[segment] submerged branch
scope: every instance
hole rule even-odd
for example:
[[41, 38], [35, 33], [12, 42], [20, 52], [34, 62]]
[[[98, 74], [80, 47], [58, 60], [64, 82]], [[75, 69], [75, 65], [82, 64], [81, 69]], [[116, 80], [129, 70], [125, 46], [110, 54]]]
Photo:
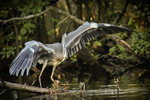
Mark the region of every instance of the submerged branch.
[[0, 87], [4, 87], [10, 89], [19, 91], [23, 91], [37, 93], [52, 93], [50, 94], [55, 93], [61, 92], [58, 90], [56, 90], [48, 88], [42, 88], [31, 86], [23, 85], [15, 83], [12, 83], [4, 81], [0, 81]]

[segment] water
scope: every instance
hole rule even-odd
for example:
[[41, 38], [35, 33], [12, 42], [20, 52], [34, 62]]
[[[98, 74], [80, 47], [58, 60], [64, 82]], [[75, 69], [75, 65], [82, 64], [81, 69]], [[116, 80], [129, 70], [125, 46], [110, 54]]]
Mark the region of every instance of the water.
[[54, 94], [36, 95], [22, 98], [20, 99], [29, 100], [39, 99], [43, 100], [47, 99], [48, 100], [150, 100], [150, 92], [149, 85], [145, 86], [145, 85], [136, 84], [132, 84], [126, 85], [127, 86], [121, 88], [119, 92], [119, 94], [117, 97], [117, 90], [115, 85], [103, 85], [93, 84], [86, 86], [87, 90], [86, 88], [85, 93], [82, 89], [81, 91], [78, 84], [72, 84], [71, 83], [69, 91], [67, 88], [64, 93]]

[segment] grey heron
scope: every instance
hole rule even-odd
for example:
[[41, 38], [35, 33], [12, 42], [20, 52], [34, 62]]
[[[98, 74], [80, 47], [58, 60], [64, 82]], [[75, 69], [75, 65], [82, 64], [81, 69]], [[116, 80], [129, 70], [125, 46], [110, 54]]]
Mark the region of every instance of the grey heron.
[[52, 65], [53, 67], [51, 74], [51, 79], [56, 85], [56, 81], [53, 78], [54, 72], [57, 66], [69, 57], [78, 52], [87, 42], [92, 40], [96, 38], [102, 34], [109, 34], [121, 32], [133, 32], [133, 31], [125, 27], [123, 27], [111, 24], [103, 23], [100, 24], [92, 22], [91, 23], [87, 22], [86, 22], [82, 25], [76, 30], [67, 34], [65, 33], [63, 34], [61, 43], [45, 44], [42, 43], [38, 41], [33, 40], [25, 43], [25, 48], [21, 50], [21, 51], [17, 56], [12, 63], [11, 62], [9, 73], [10, 71], [10, 75], [14, 75], [18, 76], [18, 75], [20, 71], [22, 76], [23, 76], [26, 69], [26, 75], [28, 75], [31, 68], [31, 66], [36, 67], [37, 63], [43, 64], [39, 77], [39, 81], [40, 87], [42, 87], [41, 80], [41, 76], [43, 72], [47, 65]]

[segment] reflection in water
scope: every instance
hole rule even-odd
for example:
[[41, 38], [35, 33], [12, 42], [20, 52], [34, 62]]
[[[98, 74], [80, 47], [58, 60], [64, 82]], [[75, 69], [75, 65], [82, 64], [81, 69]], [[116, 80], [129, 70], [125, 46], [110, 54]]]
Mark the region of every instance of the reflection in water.
[[[134, 100], [150, 100], [150, 92], [147, 86], [146, 89], [144, 86], [136, 84], [131, 84], [126, 87], [123, 87], [123, 89], [120, 89], [119, 94], [119, 98], [116, 98], [116, 94], [115, 96], [114, 91], [116, 91], [116, 89], [115, 85], [102, 85], [92, 84], [94, 85], [90, 85], [89, 84], [88, 89], [85, 90], [85, 94], [87, 95], [83, 95], [83, 91], [77, 88], [76, 89], [74, 88], [69, 89], [71, 90], [67, 90], [63, 93], [59, 94], [55, 94], [47, 95], [49, 94], [44, 95], [29, 97], [25, 98], [25, 100], [34, 99], [39, 99], [43, 100], [41, 99], [56, 100], [72, 100], [70, 99], [75, 100], [109, 100], [113, 99], [117, 100], [117, 99], [121, 100], [125, 100], [129, 99]], [[73, 85], [73, 87], [78, 87], [77, 85]], [[92, 88], [94, 87], [95, 89]]]

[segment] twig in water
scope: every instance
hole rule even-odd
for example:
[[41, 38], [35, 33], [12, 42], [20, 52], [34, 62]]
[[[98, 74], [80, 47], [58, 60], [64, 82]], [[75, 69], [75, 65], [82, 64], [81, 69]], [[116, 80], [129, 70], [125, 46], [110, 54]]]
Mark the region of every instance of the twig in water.
[[86, 96], [85, 91], [85, 83], [84, 82], [80, 82], [80, 87], [82, 91], [82, 95]]
[[115, 91], [114, 89], [114, 94], [115, 94], [117, 99], [119, 99], [119, 92], [120, 88], [119, 79], [117, 77], [116, 81], [114, 78], [114, 82], [116, 85], [117, 90], [117, 94], [116, 95]]

